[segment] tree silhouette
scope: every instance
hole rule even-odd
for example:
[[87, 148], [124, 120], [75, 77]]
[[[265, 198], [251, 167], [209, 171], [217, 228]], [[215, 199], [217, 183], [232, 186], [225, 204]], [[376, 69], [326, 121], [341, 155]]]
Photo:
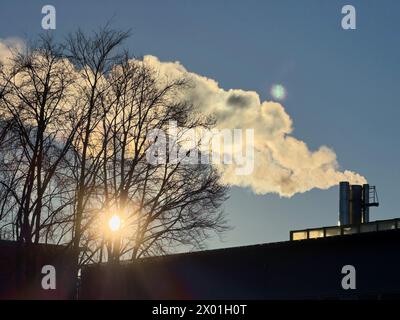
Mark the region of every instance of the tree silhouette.
[[[213, 232], [220, 233], [227, 229], [221, 206], [227, 195], [227, 187], [221, 184], [218, 172], [210, 164], [188, 163], [187, 159], [199, 152], [199, 139], [189, 148], [185, 143], [185, 132], [192, 129], [211, 128], [214, 124], [213, 119], [203, 115], [185, 97], [185, 91], [192, 85], [188, 79], [169, 79], [142, 60], [131, 57], [121, 46], [130, 34], [105, 27], [90, 35], [77, 31], [60, 44], [45, 35], [36, 43], [28, 45], [24, 51], [14, 52], [12, 59], [0, 67], [0, 236], [24, 243], [49, 243], [62, 244], [76, 252], [76, 264], [134, 259], [146, 256], [164, 254], [182, 245], [188, 248], [203, 248], [206, 239]], [[185, 155], [172, 161], [170, 154], [155, 154], [156, 161], [149, 161], [148, 156], [155, 144], [160, 142], [161, 136], [153, 132], [164, 132], [164, 146]], [[122, 219], [121, 229], [114, 233], [107, 230], [107, 219], [116, 212]], [[173, 120], [181, 129], [175, 137], [167, 131]]]

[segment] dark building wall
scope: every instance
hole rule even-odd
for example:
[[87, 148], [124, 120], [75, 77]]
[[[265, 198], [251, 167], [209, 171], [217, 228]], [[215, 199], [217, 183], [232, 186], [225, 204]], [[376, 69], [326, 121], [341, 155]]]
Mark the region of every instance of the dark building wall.
[[[142, 259], [134, 263], [115, 265], [88, 266], [82, 270], [82, 284], [79, 298], [86, 299], [278, 299], [381, 298], [400, 297], [400, 279], [398, 275], [400, 268], [400, 232], [397, 230], [301, 241], [296, 241], [175, 255], [163, 257]], [[343, 290], [341, 286], [343, 276], [341, 272], [343, 265], [353, 265], [356, 269], [357, 290]]]
[[[72, 259], [72, 255], [63, 246], [45, 245], [36, 245], [22, 246], [15, 242], [9, 241], [0, 241], [0, 299], [65, 299], [70, 298], [75, 286], [75, 277], [73, 276]], [[56, 273], [56, 290], [43, 290], [41, 282], [44, 275], [41, 272], [44, 265], [51, 265], [55, 267]]]

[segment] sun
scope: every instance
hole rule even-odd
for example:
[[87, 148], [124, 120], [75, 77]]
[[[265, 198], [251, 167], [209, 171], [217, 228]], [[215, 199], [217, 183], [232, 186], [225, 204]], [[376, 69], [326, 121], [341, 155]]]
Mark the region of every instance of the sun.
[[109, 219], [108, 224], [109, 227], [112, 232], [117, 232], [121, 227], [121, 218], [117, 215], [115, 214]]

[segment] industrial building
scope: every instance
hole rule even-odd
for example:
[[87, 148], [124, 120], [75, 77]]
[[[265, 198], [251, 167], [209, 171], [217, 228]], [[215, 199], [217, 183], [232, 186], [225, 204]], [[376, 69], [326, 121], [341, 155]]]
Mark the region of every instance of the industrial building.
[[[84, 299], [379, 299], [400, 298], [400, 279], [397, 274], [400, 267], [400, 229], [391, 230], [276, 243], [174, 255], [163, 257], [142, 259], [134, 263], [123, 263], [119, 265], [95, 265], [86, 267], [83, 271], [80, 297]], [[346, 265], [353, 265], [356, 271], [356, 290], [344, 290], [341, 284], [344, 276], [341, 269]]]
[[[375, 188], [368, 185], [360, 186], [352, 186], [344, 181], [340, 185], [339, 226], [316, 228], [290, 232], [291, 241], [225, 249], [179, 254], [162, 257], [143, 258], [134, 262], [86, 266], [82, 272], [82, 284], [79, 296], [83, 299], [381, 299], [400, 298], [400, 279], [397, 274], [400, 267], [400, 219], [373, 222], [369, 222], [369, 207], [378, 205]], [[345, 276], [342, 272], [344, 266], [351, 265], [355, 271], [355, 289], [345, 289], [342, 285], [342, 281]]]
[[[339, 225], [290, 231], [290, 241], [249, 246], [144, 258], [129, 262], [88, 265], [82, 268], [78, 295], [79, 299], [385, 299], [400, 298], [400, 278], [397, 273], [400, 268], [400, 219], [370, 221], [369, 208], [379, 205], [375, 188], [368, 185], [355, 186], [343, 181], [340, 185], [339, 216]], [[64, 246], [36, 245], [22, 246], [16, 242], [0, 241], [0, 299], [28, 298], [39, 299], [68, 299], [76, 288], [75, 278], [71, 266], [72, 256]], [[57, 271], [57, 289], [44, 291], [41, 285], [42, 275], [41, 270], [44, 265], [53, 265]], [[354, 269], [354, 287], [350, 288], [342, 286], [346, 274], [342, 272], [347, 265]]]

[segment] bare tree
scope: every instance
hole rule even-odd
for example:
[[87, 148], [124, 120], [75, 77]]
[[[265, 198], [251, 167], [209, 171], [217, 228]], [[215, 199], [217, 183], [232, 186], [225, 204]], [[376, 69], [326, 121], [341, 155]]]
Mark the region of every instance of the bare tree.
[[[80, 31], [71, 34], [63, 44], [57, 45], [49, 38], [43, 37], [37, 46], [28, 46], [27, 52], [15, 54], [11, 64], [0, 68], [0, 230], [4, 230], [8, 237], [25, 243], [38, 242], [65, 244], [75, 252], [76, 264], [138, 258], [151, 255], [163, 254], [182, 246], [189, 248], [203, 248], [204, 242], [213, 231], [218, 234], [227, 229], [221, 205], [226, 198], [227, 188], [220, 183], [218, 172], [211, 165], [188, 163], [187, 159], [200, 152], [196, 145], [189, 147], [185, 144], [185, 130], [211, 128], [214, 124], [212, 119], [203, 115], [189, 102], [185, 100], [185, 93], [192, 84], [186, 79], [168, 79], [143, 61], [131, 57], [120, 47], [129, 33], [111, 30], [107, 27], [89, 36]], [[149, 161], [148, 156], [162, 137], [165, 147], [179, 152], [184, 156], [175, 161], [167, 154], [155, 154], [157, 161]], [[111, 233], [106, 226], [111, 214], [118, 214], [123, 222], [120, 232]], [[172, 120], [181, 128], [178, 136], [173, 136], [168, 131]]]
[[96, 188], [96, 178], [98, 171], [101, 166], [101, 155], [103, 146], [97, 144], [95, 131], [104, 116], [107, 116], [107, 112], [102, 111], [102, 102], [105, 100], [108, 89], [110, 85], [105, 78], [114, 65], [118, 63], [119, 55], [115, 51], [128, 36], [128, 32], [122, 32], [110, 30], [107, 27], [102, 29], [91, 37], [87, 37], [82, 31], [78, 31], [68, 37], [67, 42], [68, 58], [80, 72], [81, 77], [78, 82], [78, 89], [81, 99], [81, 103], [79, 107], [81, 116], [84, 120], [78, 131], [78, 136], [74, 143], [75, 157], [75, 163], [74, 167], [77, 179], [74, 212], [74, 222], [72, 246], [78, 256], [82, 235], [84, 231], [83, 224], [85, 209], [88, 202]]
[[[111, 73], [109, 80], [112, 85], [108, 98], [113, 100], [108, 116], [103, 119], [103, 167], [99, 175], [103, 185], [103, 198], [98, 198], [97, 202], [103, 203], [103, 214], [105, 219], [115, 211], [122, 216], [124, 223], [121, 236], [116, 239], [100, 239], [100, 249], [105, 244], [109, 260], [118, 260], [121, 255], [133, 259], [149, 255], [162, 254], [179, 245], [201, 248], [210, 231], [221, 232], [227, 228], [219, 207], [226, 197], [226, 188], [219, 183], [219, 176], [212, 167], [195, 163], [185, 163], [185, 157], [176, 161], [167, 160], [157, 164], [148, 162], [147, 155], [155, 141], [150, 133], [158, 130], [167, 135], [172, 120], [184, 128], [178, 137], [168, 137], [169, 145], [174, 147], [176, 152], [183, 147], [184, 131], [196, 128], [210, 128], [213, 124], [212, 119], [200, 115], [191, 104], [183, 100], [182, 93], [191, 84], [185, 79], [167, 80], [142, 61], [126, 59]], [[193, 145], [191, 150], [183, 150], [186, 158], [193, 152], [200, 152]]]
[[23, 243], [39, 242], [42, 235], [47, 241], [52, 232], [56, 223], [64, 223], [58, 218], [62, 216], [68, 220], [70, 214], [64, 214], [71, 202], [68, 192], [68, 180], [63, 174], [63, 161], [69, 149], [77, 129], [69, 125], [69, 119], [73, 117], [76, 98], [70, 91], [74, 78], [70, 63], [62, 57], [62, 48], [54, 43], [50, 37], [42, 37], [37, 46], [28, 48], [25, 52], [16, 53], [9, 67], [2, 68], [0, 74], [1, 92], [0, 103], [3, 126], [0, 143], [1, 205], [0, 218], [7, 221], [0, 228], [7, 228], [12, 237]]

